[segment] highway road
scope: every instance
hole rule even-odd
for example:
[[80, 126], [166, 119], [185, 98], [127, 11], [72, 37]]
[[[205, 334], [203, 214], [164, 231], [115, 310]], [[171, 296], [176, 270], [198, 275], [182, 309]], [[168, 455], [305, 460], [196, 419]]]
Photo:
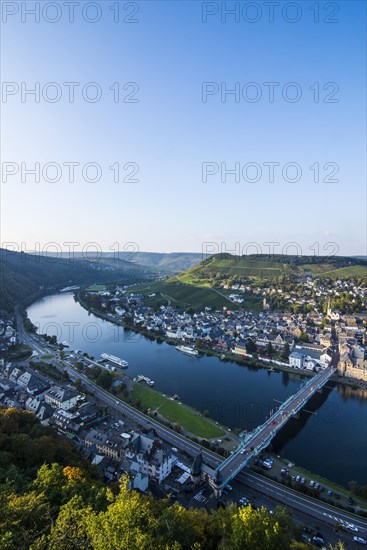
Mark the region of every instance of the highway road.
[[291, 509], [296, 510], [305, 514], [317, 521], [334, 527], [337, 522], [344, 526], [351, 524], [355, 525], [359, 530], [362, 536], [367, 536], [367, 521], [354, 514], [348, 513], [310, 497], [300, 494], [293, 490], [253, 472], [246, 471], [239, 474], [236, 479], [248, 487], [270, 497]]
[[[360, 531], [361, 536], [367, 537], [367, 521], [356, 515], [339, 509], [285, 487], [256, 473], [250, 472], [246, 469], [236, 476], [236, 480], [249, 489], [253, 490], [272, 498], [279, 503], [288, 507], [292, 510], [306, 515], [317, 521], [332, 527], [337, 523], [355, 525]], [[150, 417], [138, 411], [129, 405], [119, 400], [95, 384], [86, 376], [75, 369], [65, 360], [57, 360], [59, 366], [67, 370], [70, 378], [75, 381], [78, 377], [86, 388], [93, 392], [100, 400], [112, 409], [131, 418], [136, 422], [146, 428], [153, 428], [159, 437], [173, 446], [193, 457], [202, 452], [203, 460], [207, 465], [215, 469], [223, 462], [223, 458], [215, 453], [202, 447], [183, 436], [164, 426]], [[42, 356], [50, 352], [50, 348], [40, 343], [37, 336], [25, 334], [25, 342], [32, 347]]]
[[[294, 510], [307, 515], [317, 521], [333, 527], [336, 523], [345, 524], [353, 524], [359, 529], [362, 536], [367, 536], [367, 522], [358, 516], [341, 510], [315, 499], [296, 492], [258, 474], [246, 470], [236, 475], [236, 481], [251, 489], [259, 492]], [[117, 411], [129, 417], [146, 428], [154, 428], [158, 436], [170, 444], [194, 457], [201, 451], [205, 463], [214, 469], [222, 463], [223, 458], [215, 453], [204, 448], [180, 435], [125, 403], [118, 400], [113, 396], [90, 381], [88, 377], [80, 373], [63, 360], [62, 364], [66, 369], [71, 379], [79, 378], [88, 389], [94, 392], [97, 397], [107, 405]]]

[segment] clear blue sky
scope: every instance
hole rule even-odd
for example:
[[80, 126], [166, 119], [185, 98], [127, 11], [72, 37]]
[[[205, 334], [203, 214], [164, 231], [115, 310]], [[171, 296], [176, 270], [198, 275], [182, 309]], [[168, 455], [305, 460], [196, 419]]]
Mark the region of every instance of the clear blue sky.
[[[39, 243], [76, 241], [84, 245], [93, 240], [106, 250], [114, 243], [136, 242], [142, 251], [201, 251], [203, 242], [225, 243], [228, 249], [255, 241], [266, 251], [265, 242], [279, 242], [278, 253], [287, 242], [297, 242], [305, 255], [316, 241], [321, 249], [327, 242], [336, 242], [340, 254], [366, 254], [365, 129], [365, 20], [365, 2], [336, 2], [340, 11], [335, 15], [320, 2], [320, 23], [314, 23], [313, 2], [299, 1], [302, 13], [298, 22], [291, 23], [285, 19], [296, 17], [292, 11], [283, 16], [284, 1], [274, 11], [274, 23], [269, 22], [268, 7], [259, 1], [259, 22], [245, 20], [256, 16], [251, 10], [244, 16], [246, 2], [242, 2], [239, 23], [231, 16], [221, 23], [220, 2], [203, 3], [198, 1], [137, 2], [140, 11], [133, 16], [134, 3], [120, 2], [120, 23], [113, 23], [112, 0], [99, 1], [101, 20], [93, 24], [82, 19], [81, 4], [75, 8], [75, 23], [69, 23], [67, 8], [59, 1], [61, 20], [53, 24], [45, 20], [55, 17], [54, 10], [40, 16], [40, 23], [21, 11], [21, 3], [15, 4], [20, 10], [2, 24], [2, 81], [30, 87], [55, 82], [62, 88], [62, 98], [55, 104], [28, 96], [22, 104], [20, 91], [2, 103], [2, 161], [19, 164], [19, 172], [2, 184], [2, 241], [26, 242], [29, 250]], [[90, 161], [101, 165], [102, 179], [94, 183], [83, 180], [80, 166], [75, 169], [75, 181], [71, 183], [65, 165], [59, 182], [36, 181], [29, 175], [21, 182], [21, 165], [74, 162], [84, 165]], [[236, 181], [233, 175], [221, 182], [220, 172], [202, 181], [202, 162], [213, 162], [213, 166], [256, 163], [262, 168], [262, 176], [258, 182]], [[255, 104], [229, 95], [223, 103], [219, 92], [202, 101], [202, 82], [224, 83], [229, 90], [238, 81], [241, 91], [248, 82], [256, 82], [263, 95]], [[113, 103], [113, 92], [108, 89], [114, 82], [138, 84], [137, 103]], [[139, 165], [138, 182], [114, 182], [110, 165], [133, 162]], [[104, 94], [98, 103], [84, 101], [80, 90], [87, 82], [97, 82]], [[295, 161], [303, 169], [299, 182], [284, 181], [282, 166]], [[283, 85], [296, 81], [303, 97], [294, 104], [282, 98]], [[336, 104], [322, 101], [335, 87], [322, 90], [327, 82], [337, 82]], [[322, 181], [333, 168], [323, 169], [326, 163], [338, 164], [337, 182]], [[69, 103], [65, 82], [79, 82], [74, 103]], [[278, 162], [274, 181], [270, 183], [265, 162]], [[273, 103], [269, 103], [266, 82], [278, 82]], [[309, 89], [316, 81], [320, 86], [320, 102], [314, 102], [314, 92]], [[314, 173], [309, 166], [320, 163], [320, 182], [314, 182]], [[219, 12], [203, 19], [202, 12], [218, 8]], [[338, 19], [337, 23], [324, 23], [323, 18]], [[122, 18], [138, 19], [137, 23], [122, 22]], [[93, 19], [95, 13], [91, 7], [86, 16]], [[131, 85], [122, 95], [134, 91]], [[256, 88], [248, 88], [249, 97]], [[229, 9], [236, 2], [226, 2]]]

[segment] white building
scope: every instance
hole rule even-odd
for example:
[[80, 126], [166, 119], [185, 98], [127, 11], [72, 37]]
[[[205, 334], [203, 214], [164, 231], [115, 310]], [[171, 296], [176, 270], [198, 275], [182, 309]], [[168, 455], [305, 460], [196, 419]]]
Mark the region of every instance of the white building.
[[54, 386], [44, 393], [45, 402], [50, 405], [64, 410], [68, 410], [74, 407], [78, 402], [78, 394], [71, 390], [62, 388], [58, 386]]
[[290, 367], [301, 369], [302, 367], [303, 369], [304, 355], [298, 352], [294, 351], [289, 355], [289, 363]]

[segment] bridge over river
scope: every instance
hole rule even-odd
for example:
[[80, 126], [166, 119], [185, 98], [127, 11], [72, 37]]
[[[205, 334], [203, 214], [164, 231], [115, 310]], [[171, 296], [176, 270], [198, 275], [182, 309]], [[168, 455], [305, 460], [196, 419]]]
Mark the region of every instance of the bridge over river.
[[250, 461], [255, 456], [268, 446], [272, 439], [276, 434], [287, 422], [292, 417], [296, 416], [314, 393], [320, 390], [334, 373], [336, 370], [336, 366], [330, 365], [311, 378], [302, 386], [298, 392], [291, 396], [284, 402], [279, 407], [273, 415], [263, 424], [258, 427], [252, 432], [244, 437], [238, 448], [226, 459], [218, 466], [214, 473], [211, 483], [217, 495], [219, 495], [226, 484], [238, 474]]

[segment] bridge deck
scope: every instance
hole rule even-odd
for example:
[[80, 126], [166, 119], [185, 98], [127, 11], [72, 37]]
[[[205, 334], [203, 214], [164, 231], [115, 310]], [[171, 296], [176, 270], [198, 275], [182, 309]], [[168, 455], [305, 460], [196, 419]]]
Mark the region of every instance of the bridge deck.
[[243, 440], [237, 449], [219, 465], [216, 471], [216, 475], [217, 485], [222, 487], [240, 472], [253, 457], [260, 453], [262, 449], [267, 447], [274, 436], [287, 422], [293, 416], [299, 412], [304, 406], [310, 397], [326, 383], [335, 371], [335, 367], [330, 365], [315, 376], [310, 379], [293, 395], [288, 398], [266, 422], [257, 428]]

